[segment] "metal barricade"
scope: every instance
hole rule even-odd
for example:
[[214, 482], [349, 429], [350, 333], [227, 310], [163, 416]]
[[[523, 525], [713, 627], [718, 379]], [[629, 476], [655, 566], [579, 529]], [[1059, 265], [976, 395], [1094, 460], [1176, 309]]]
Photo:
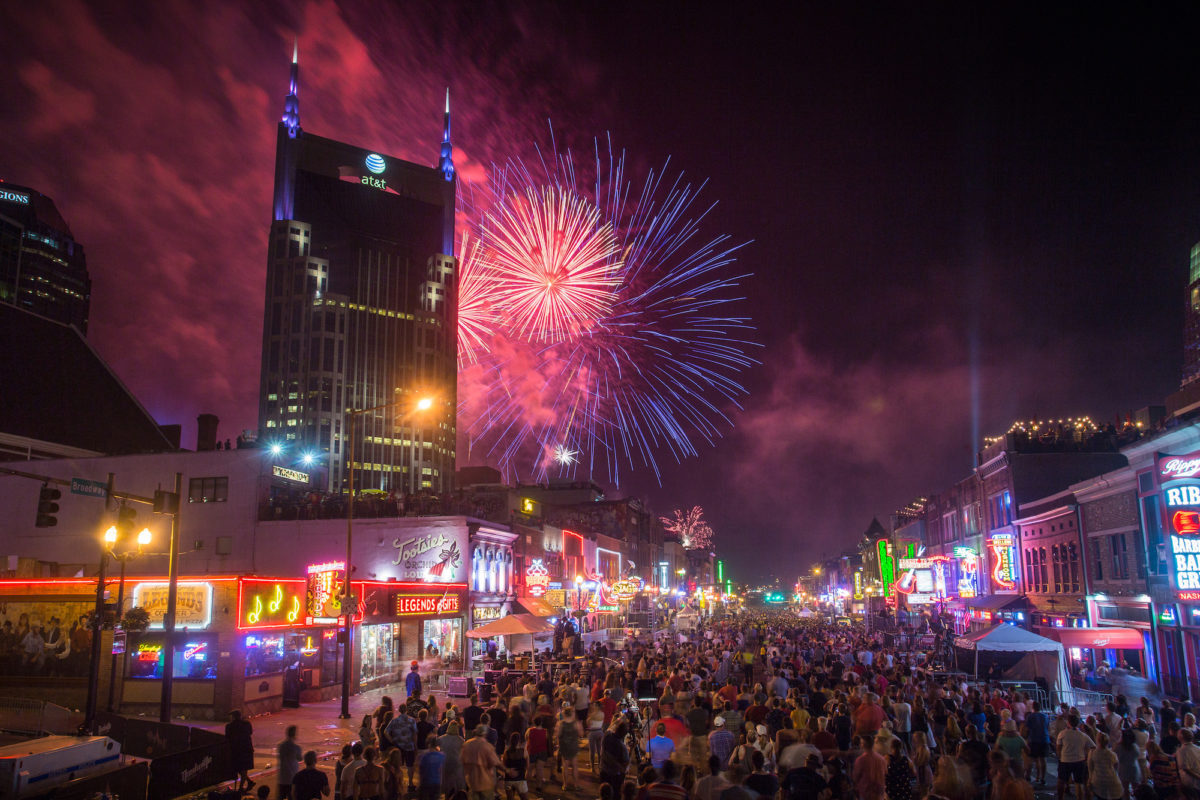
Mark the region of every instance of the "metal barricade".
[[48, 701], [25, 698], [0, 698], [0, 731], [38, 735], [49, 734], [74, 734], [78, 725], [71, 711]]
[[1107, 703], [1113, 701], [1113, 694], [1073, 687], [1068, 689], [1054, 690], [1053, 695], [1055, 704], [1065, 703], [1069, 706], [1077, 708], [1084, 714], [1104, 709]]

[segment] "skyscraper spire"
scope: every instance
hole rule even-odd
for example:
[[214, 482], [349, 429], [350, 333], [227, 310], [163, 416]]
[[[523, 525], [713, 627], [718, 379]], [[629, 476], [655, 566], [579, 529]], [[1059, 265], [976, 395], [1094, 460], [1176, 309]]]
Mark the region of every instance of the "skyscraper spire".
[[452, 154], [449, 88], [447, 86], [444, 119], [444, 134], [438, 166], [447, 181], [453, 181], [455, 174]]
[[300, 130], [300, 124], [298, 98], [298, 39], [294, 43], [293, 58], [291, 68], [289, 93], [285, 100], [285, 109], [281, 122], [287, 126], [289, 137], [295, 138]]

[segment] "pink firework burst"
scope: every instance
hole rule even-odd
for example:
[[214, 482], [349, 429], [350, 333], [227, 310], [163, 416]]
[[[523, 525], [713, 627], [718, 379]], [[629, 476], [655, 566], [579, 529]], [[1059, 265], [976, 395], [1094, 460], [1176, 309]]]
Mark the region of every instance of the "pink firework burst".
[[546, 186], [509, 194], [488, 212], [481, 232], [482, 244], [478, 257], [494, 280], [495, 305], [505, 309], [509, 331], [519, 339], [547, 343], [562, 341], [586, 331], [611, 311], [622, 265], [619, 246], [611, 224], [603, 220], [600, 209], [580, 195], [557, 186]]
[[469, 231], [464, 231], [459, 246], [458, 362], [460, 370], [477, 362], [482, 354], [489, 352], [492, 338], [495, 334], [498, 317], [493, 300], [493, 294], [497, 281], [483, 260], [479, 258], [479, 241], [471, 238]]

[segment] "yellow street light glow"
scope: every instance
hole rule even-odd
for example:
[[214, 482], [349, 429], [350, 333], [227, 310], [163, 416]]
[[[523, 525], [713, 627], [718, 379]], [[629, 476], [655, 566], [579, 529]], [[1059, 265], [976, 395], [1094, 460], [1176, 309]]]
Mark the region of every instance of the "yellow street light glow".
[[104, 541], [108, 544], [114, 544], [117, 540], [118, 532], [116, 526], [111, 526], [104, 532]]
[[429, 397], [425, 397], [418, 400], [416, 404], [416, 410], [423, 411], [430, 409], [433, 405], [433, 399]]
[[143, 528], [138, 535], [137, 541], [140, 546], [144, 546], [150, 544], [152, 537], [151, 531], [147, 528]]

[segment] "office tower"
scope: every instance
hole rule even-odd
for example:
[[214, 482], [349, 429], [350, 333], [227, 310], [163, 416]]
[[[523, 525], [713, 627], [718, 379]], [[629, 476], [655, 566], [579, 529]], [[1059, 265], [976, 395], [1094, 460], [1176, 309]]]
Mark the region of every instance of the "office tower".
[[67, 224], [50, 198], [28, 187], [0, 182], [0, 301], [75, 327], [86, 334], [89, 313], [91, 281], [88, 275], [83, 247], [75, 241]]
[[[453, 254], [456, 180], [450, 138], [449, 95], [446, 102], [442, 150], [437, 166], [422, 166], [369, 149], [314, 135], [300, 127], [297, 59], [294, 51], [289, 92], [277, 134], [273, 219], [270, 227], [259, 410], [260, 437], [266, 444], [279, 444], [298, 462], [328, 469], [323, 481], [331, 492], [345, 489], [350, 411], [387, 406], [355, 417], [355, 488], [410, 493], [424, 489], [438, 494], [452, 488], [455, 466], [457, 316], [456, 263]], [[414, 410], [418, 398], [432, 397], [435, 405], [427, 411]]]

